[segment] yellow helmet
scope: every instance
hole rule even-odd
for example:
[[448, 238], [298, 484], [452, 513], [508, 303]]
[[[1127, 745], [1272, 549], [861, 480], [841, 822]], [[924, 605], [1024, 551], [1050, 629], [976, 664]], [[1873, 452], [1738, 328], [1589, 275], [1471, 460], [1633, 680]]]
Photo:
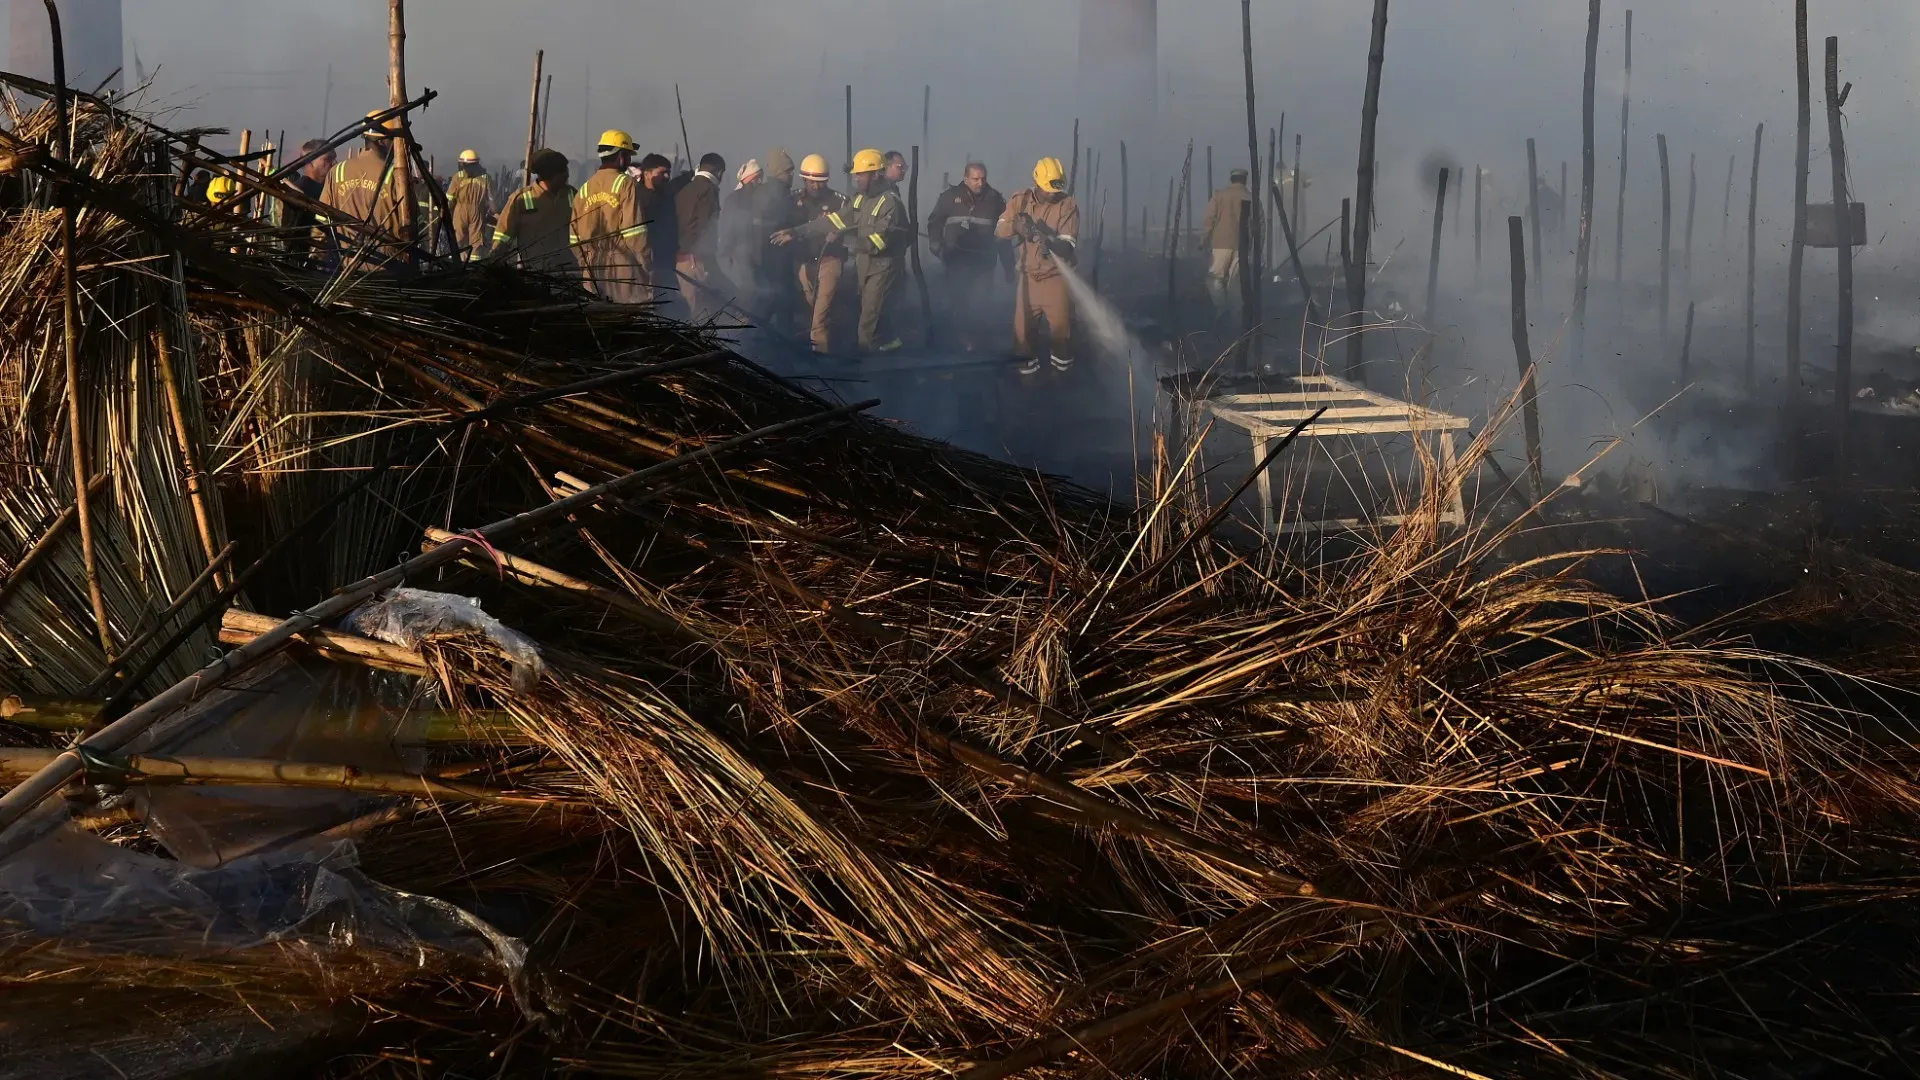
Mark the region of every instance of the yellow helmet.
[[885, 158], [881, 151], [869, 148], [862, 150], [855, 154], [852, 165], [852, 172], [856, 174], [874, 172], [879, 172], [885, 168]]
[[219, 176], [213, 178], [209, 183], [206, 194], [210, 204], [217, 205], [239, 194], [240, 186], [236, 180], [227, 176]]
[[1062, 191], [1066, 174], [1064, 166], [1058, 158], [1047, 157], [1039, 160], [1034, 169], [1033, 175], [1036, 185], [1044, 191], [1055, 192]]
[[799, 171], [803, 180], [811, 180], [824, 181], [830, 179], [830, 167], [827, 160], [822, 154], [808, 154], [801, 163]]
[[372, 138], [388, 138], [401, 134], [402, 128], [400, 116], [389, 117], [382, 121], [376, 121], [386, 109], [376, 109], [368, 112], [365, 117], [366, 125], [365, 136]]
[[621, 151], [634, 152], [638, 150], [637, 142], [627, 132], [617, 129], [608, 129], [601, 134], [598, 144], [600, 155], [607, 156]]
[[463, 165], [470, 164], [478, 164], [480, 160], [476, 150], [470, 149], [466, 149], [461, 151], [458, 157], [458, 162]]

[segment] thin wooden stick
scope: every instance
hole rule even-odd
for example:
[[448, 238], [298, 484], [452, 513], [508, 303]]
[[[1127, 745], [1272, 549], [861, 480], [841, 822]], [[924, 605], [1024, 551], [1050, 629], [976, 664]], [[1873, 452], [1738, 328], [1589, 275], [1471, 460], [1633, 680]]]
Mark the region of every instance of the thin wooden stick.
[[1483, 190], [1484, 168], [1476, 164], [1474, 183], [1474, 225], [1473, 229], [1474, 249], [1475, 285], [1479, 284], [1483, 258], [1482, 234], [1483, 226]]
[[1437, 336], [1438, 332], [1437, 309], [1437, 276], [1440, 262], [1442, 235], [1451, 170], [1445, 166], [1439, 170], [1437, 194], [1434, 207], [1433, 226], [1426, 297], [1425, 315], [1429, 332]]
[[1682, 265], [1683, 293], [1691, 300], [1693, 296], [1693, 243], [1697, 198], [1697, 154], [1689, 153], [1688, 195], [1684, 231]]
[[911, 150], [908, 201], [908, 215], [915, 239], [908, 249], [910, 266], [917, 289], [924, 344], [929, 350], [936, 346], [937, 337], [933, 320], [928, 287], [923, 271], [920, 253], [920, 238], [921, 226], [918, 201], [918, 178], [920, 174], [920, 145], [912, 145]]
[[[549, 806], [576, 800], [532, 795], [406, 773], [366, 771], [350, 765], [292, 762], [283, 760], [147, 754], [112, 760], [115, 781], [131, 786], [153, 784], [176, 785], [251, 785], [311, 788], [389, 794], [449, 803], [478, 802], [528, 806]], [[0, 775], [30, 776], [53, 763], [63, 751], [50, 748], [0, 747]]]
[[1691, 345], [1695, 321], [1695, 303], [1690, 301], [1688, 309], [1679, 366], [1679, 385], [1683, 388], [1691, 383], [1690, 362]]
[[1120, 143], [1120, 250], [1123, 255], [1129, 250], [1128, 227], [1130, 220], [1130, 170], [1126, 143], [1123, 139]]

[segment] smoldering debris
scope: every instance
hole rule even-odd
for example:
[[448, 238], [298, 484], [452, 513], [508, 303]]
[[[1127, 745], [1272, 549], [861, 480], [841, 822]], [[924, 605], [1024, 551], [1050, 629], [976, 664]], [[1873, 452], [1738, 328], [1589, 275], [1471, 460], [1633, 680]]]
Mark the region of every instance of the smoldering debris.
[[[205, 1064], [189, 1037], [254, 1015], [274, 1032], [247, 1051], [337, 1074], [866, 1075], [1214, 1075], [1222, 1068], [1378, 1077], [1417, 1062], [1465, 1075], [1660, 1075], [1695, 1067], [1882, 1067], [1903, 1051], [1875, 1035], [1914, 1025], [1915, 754], [1875, 713], [1809, 694], [1806, 663], [1672, 623], [1643, 600], [1589, 581], [1594, 551], [1511, 559], [1523, 522], [1443, 529], [1440, 500], [1488, 450], [1488, 434], [1409, 506], [1410, 522], [1313, 561], [1278, 543], [1230, 543], [1185, 445], [1162, 445], [1133, 505], [915, 437], [766, 373], [702, 331], [505, 266], [426, 261], [414, 275], [321, 276], [284, 248], [273, 221], [177, 203], [170, 181], [189, 158], [279, 198], [291, 193], [181, 134], [80, 98], [72, 167], [35, 152], [52, 120], [34, 112], [0, 138], [34, 201], [0, 219], [0, 321], [6, 328], [3, 646], [8, 768], [77, 782], [17, 785], [1, 803], [0, 967], [12, 1060], [65, 1063], [76, 1040], [162, 1075]], [[369, 639], [338, 619], [401, 586], [455, 598], [467, 625]], [[87, 315], [74, 388], [66, 384], [55, 195], [80, 207], [73, 256]], [[99, 625], [81, 555], [60, 514], [95, 497]], [[92, 496], [65, 440], [68, 400], [79, 400], [87, 466], [110, 479]], [[78, 737], [70, 754], [40, 755], [47, 729]]]

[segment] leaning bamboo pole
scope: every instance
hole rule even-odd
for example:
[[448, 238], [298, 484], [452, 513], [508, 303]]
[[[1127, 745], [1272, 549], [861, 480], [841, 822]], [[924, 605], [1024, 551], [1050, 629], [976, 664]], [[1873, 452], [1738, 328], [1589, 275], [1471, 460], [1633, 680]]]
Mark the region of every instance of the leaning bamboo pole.
[[1544, 497], [1543, 466], [1538, 402], [1537, 365], [1531, 354], [1526, 301], [1526, 260], [1522, 221], [1517, 215], [1508, 218], [1511, 294], [1511, 329], [1521, 381], [1521, 394], [1528, 464], [1527, 473], [1533, 501], [1537, 502]]
[[525, 154], [523, 161], [523, 184], [532, 185], [531, 160], [537, 149], [540, 106], [541, 85], [544, 57], [544, 49], [536, 50], [530, 98], [530, 109]]
[[1580, 225], [1577, 241], [1572, 326], [1572, 359], [1576, 366], [1584, 359], [1584, 352], [1592, 251], [1592, 227], [1595, 177], [1594, 118], [1597, 56], [1601, 6], [1601, 0], [1589, 0], [1588, 28], [1583, 89], [1583, 135], [1582, 150], [1583, 178]]
[[1532, 240], [1534, 275], [1535, 300], [1544, 307], [1544, 283], [1543, 232], [1542, 228], [1536, 144], [1535, 138], [1530, 137], [1526, 140], [1528, 171], [1529, 210]]
[[[76, 206], [73, 193], [66, 184], [56, 189], [60, 212], [64, 369], [72, 486], [81, 545], [84, 577], [98, 640], [109, 662], [114, 658], [115, 647], [98, 572], [95, 524], [91, 505], [85, 398], [81, 388], [79, 351], [82, 326], [78, 307], [77, 276]], [[44, 0], [50, 23], [59, 159], [64, 164], [72, 164], [74, 156], [61, 26], [55, 0]]]
[[1364, 335], [1359, 330], [1366, 304], [1367, 269], [1373, 217], [1377, 122], [1389, 2], [1385, 0], [1375, 0], [1362, 119], [1355, 202], [1353, 208], [1351, 257], [1346, 266], [1348, 311], [1349, 315], [1346, 366], [1346, 376], [1357, 383], [1364, 380]]
[[[349, 765], [214, 756], [141, 754], [94, 764], [111, 769], [115, 782], [129, 786], [160, 785], [237, 785], [312, 788], [393, 795], [447, 803], [478, 802], [526, 806], [553, 806], [577, 800], [554, 796], [545, 796], [407, 773], [368, 771]], [[54, 763], [63, 752], [52, 748], [0, 747], [0, 776], [30, 776]]]
[[1262, 322], [1262, 300], [1264, 276], [1263, 226], [1264, 202], [1257, 194], [1262, 189], [1256, 109], [1251, 22], [1251, 0], [1242, 0], [1242, 18], [1246, 116], [1250, 177], [1250, 192], [1257, 193], [1249, 200], [1251, 217], [1246, 228], [1246, 265], [1242, 267], [1241, 279], [1243, 323], [1242, 330], [1246, 361], [1250, 369], [1257, 369], [1261, 364], [1264, 352], [1258, 330]]

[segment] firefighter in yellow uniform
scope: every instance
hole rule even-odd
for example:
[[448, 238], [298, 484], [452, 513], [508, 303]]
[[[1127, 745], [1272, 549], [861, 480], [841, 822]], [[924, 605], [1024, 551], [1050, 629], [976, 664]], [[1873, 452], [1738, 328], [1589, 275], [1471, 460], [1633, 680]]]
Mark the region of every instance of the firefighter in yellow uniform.
[[[337, 250], [341, 264], [362, 269], [373, 269], [408, 256], [402, 241], [402, 202], [394, 174], [392, 137], [402, 129], [398, 117], [377, 126], [369, 119], [362, 150], [329, 171], [319, 200], [339, 214], [316, 214], [315, 243], [323, 250]], [[376, 230], [373, 238], [350, 226], [349, 221], [367, 222]], [[369, 118], [380, 115], [377, 109]]]
[[493, 223], [493, 199], [490, 176], [481, 165], [477, 151], [467, 149], [460, 152], [457, 171], [448, 185], [446, 194], [452, 215], [452, 224], [458, 256], [464, 260], [478, 259], [486, 254], [490, 227]]
[[774, 234], [774, 243], [784, 244], [797, 239], [816, 243], [837, 236], [855, 257], [860, 301], [858, 345], [862, 352], [888, 352], [899, 349], [903, 343], [897, 338], [881, 344], [876, 342], [882, 314], [890, 294], [900, 275], [902, 258], [914, 239], [899, 192], [882, 176], [887, 162], [878, 149], [865, 149], [854, 156], [853, 169], [856, 192], [845, 210], [831, 210], [801, 226]]
[[549, 148], [536, 152], [530, 163], [534, 181], [508, 200], [492, 238], [494, 258], [517, 262], [527, 269], [573, 278], [577, 277], [580, 269], [571, 245], [573, 189], [567, 184], [568, 166], [565, 156]]
[[612, 128], [602, 134], [598, 145], [599, 169], [580, 188], [574, 197], [571, 242], [585, 268], [588, 286], [605, 300], [622, 303], [640, 303], [650, 299], [646, 248], [648, 231], [641, 204], [642, 185], [628, 171], [638, 146], [629, 133]]
[[1073, 360], [1070, 299], [1062, 268], [1074, 266], [1079, 218], [1077, 203], [1065, 190], [1065, 168], [1057, 158], [1040, 159], [1034, 170], [1035, 188], [1013, 195], [996, 226], [996, 237], [1016, 239], [1017, 293], [1014, 323], [1016, 353], [1022, 362], [1021, 375], [1037, 374], [1041, 366], [1035, 324], [1042, 317], [1047, 323], [1050, 362], [1057, 372], [1070, 370]]

